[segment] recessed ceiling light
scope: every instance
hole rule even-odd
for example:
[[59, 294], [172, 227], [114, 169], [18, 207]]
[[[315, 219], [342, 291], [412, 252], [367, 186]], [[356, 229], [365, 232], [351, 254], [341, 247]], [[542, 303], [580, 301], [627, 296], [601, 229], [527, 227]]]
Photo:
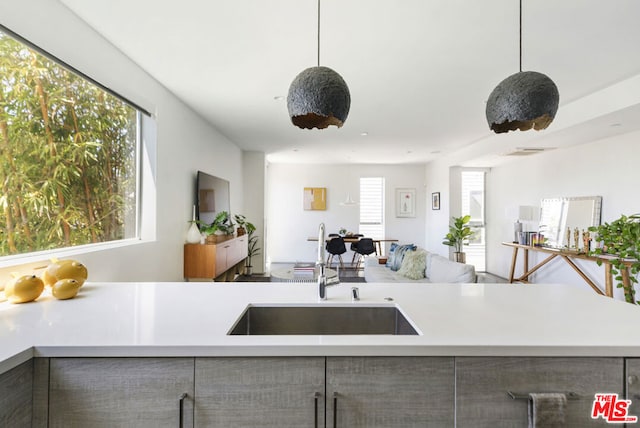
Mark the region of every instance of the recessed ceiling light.
[[272, 97], [275, 99], [273, 100], [279, 101], [284, 100], [285, 97], [281, 95], [276, 96]]
[[297, 152], [300, 150], [297, 148], [293, 148], [292, 150], [293, 152]]
[[368, 132], [364, 131], [366, 132], [361, 132], [360, 135], [364, 137], [364, 136], [368, 136]]

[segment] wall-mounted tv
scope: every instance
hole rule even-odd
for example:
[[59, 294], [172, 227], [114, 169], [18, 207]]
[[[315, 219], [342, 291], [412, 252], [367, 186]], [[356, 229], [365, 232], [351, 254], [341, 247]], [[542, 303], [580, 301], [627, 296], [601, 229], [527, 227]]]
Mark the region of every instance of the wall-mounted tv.
[[229, 181], [206, 173], [202, 171], [197, 171], [196, 194], [196, 218], [202, 222], [207, 224], [211, 224], [219, 212], [224, 211], [230, 212], [230, 188]]

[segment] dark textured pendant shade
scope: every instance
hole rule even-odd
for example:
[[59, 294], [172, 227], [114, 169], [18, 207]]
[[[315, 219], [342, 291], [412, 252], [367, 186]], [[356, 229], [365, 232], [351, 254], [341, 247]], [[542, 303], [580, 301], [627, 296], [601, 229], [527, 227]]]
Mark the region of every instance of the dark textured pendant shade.
[[553, 120], [557, 111], [559, 103], [559, 93], [556, 85], [549, 77], [542, 73], [531, 71], [519, 72], [508, 77], [498, 84], [491, 93], [486, 105], [486, 118], [491, 129], [496, 133], [502, 133], [518, 129], [522, 131], [531, 129], [540, 130], [547, 128]]
[[323, 129], [331, 125], [341, 127], [346, 120], [350, 109], [350, 92], [343, 78], [335, 71], [327, 67], [319, 66], [305, 69], [293, 80], [288, 91], [287, 102], [288, 112], [293, 124], [301, 128], [310, 129], [314, 128]]
[[486, 116], [490, 129], [497, 133], [503, 133], [518, 129], [522, 131], [532, 129], [539, 130], [546, 129], [554, 119], [559, 105], [559, 92], [554, 82], [547, 75], [533, 71], [522, 72], [522, 0], [519, 0], [519, 72], [508, 77], [498, 84], [489, 96], [486, 106]]

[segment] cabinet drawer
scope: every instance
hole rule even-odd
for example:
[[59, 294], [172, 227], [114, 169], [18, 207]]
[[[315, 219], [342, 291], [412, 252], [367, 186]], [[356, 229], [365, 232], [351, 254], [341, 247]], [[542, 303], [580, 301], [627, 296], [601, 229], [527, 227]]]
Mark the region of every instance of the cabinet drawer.
[[623, 394], [623, 358], [537, 358], [461, 357], [456, 359], [456, 406], [457, 426], [461, 428], [468, 427], [504, 427], [527, 426], [528, 403], [526, 399], [513, 399], [508, 396], [508, 391], [524, 395], [534, 392], [574, 392], [578, 398], [568, 400], [565, 427], [607, 426], [603, 419], [591, 420], [591, 412], [595, 394], [605, 392]]

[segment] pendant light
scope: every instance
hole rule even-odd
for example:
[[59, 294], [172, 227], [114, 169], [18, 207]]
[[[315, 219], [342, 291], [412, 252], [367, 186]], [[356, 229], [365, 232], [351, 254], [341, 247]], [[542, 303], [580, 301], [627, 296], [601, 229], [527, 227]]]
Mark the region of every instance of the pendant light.
[[520, 71], [508, 77], [498, 84], [489, 96], [486, 106], [486, 116], [490, 129], [497, 133], [502, 133], [518, 129], [522, 131], [531, 129], [540, 130], [547, 128], [553, 120], [557, 111], [559, 102], [559, 92], [554, 82], [547, 75], [533, 71], [522, 72], [522, 0], [520, 0], [520, 7], [519, 36], [520, 40], [519, 51]]
[[290, 86], [287, 98], [287, 108], [292, 122], [296, 127], [310, 129], [315, 128], [324, 129], [331, 125], [341, 127], [347, 119], [350, 106], [350, 92], [343, 78], [335, 71], [327, 67], [320, 67], [320, 0], [318, 0], [317, 26], [317, 66], [305, 69], [294, 79]]
[[351, 197], [350, 193], [347, 193], [347, 195], [345, 201], [340, 203], [341, 206], [356, 206], [358, 203]]

